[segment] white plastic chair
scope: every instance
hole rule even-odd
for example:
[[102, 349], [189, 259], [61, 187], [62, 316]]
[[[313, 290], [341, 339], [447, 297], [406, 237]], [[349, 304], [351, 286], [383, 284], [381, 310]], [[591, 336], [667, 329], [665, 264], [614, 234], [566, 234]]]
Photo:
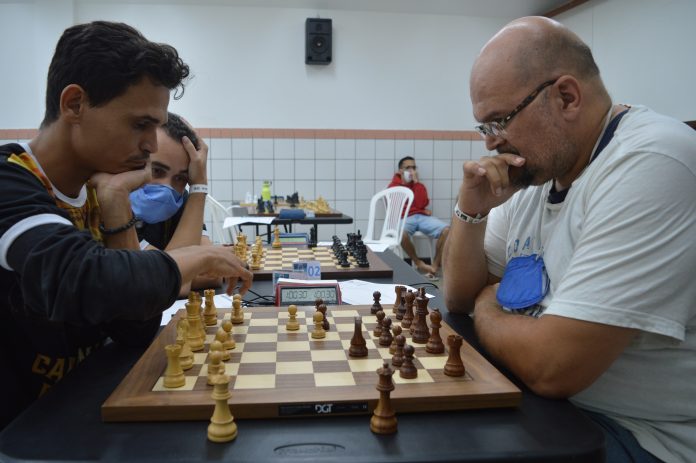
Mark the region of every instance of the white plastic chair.
[[[411, 237], [416, 252], [419, 257], [429, 257], [431, 265], [434, 261], [436, 240], [425, 234], [420, 231], [416, 231]], [[425, 254], [421, 254], [419, 251], [425, 247]]]
[[219, 202], [209, 195], [206, 195], [206, 207], [210, 213], [211, 224], [210, 239], [213, 244], [233, 244], [236, 242], [236, 238], [233, 232], [233, 228], [223, 228], [223, 224], [226, 217], [231, 216], [227, 208], [226, 208]]
[[[404, 230], [405, 224], [414, 196], [411, 189], [400, 186], [385, 189], [375, 194], [371, 199], [367, 232], [362, 241], [366, 244], [380, 244], [387, 245], [388, 249], [395, 248], [399, 248]], [[378, 238], [374, 238], [378, 203], [385, 207], [385, 212], [384, 223]]]

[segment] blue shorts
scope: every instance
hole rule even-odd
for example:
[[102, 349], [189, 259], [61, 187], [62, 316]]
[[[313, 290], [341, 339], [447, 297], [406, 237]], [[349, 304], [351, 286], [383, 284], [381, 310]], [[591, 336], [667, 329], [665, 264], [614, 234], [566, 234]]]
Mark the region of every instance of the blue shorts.
[[417, 230], [432, 238], [438, 238], [442, 233], [444, 229], [448, 227], [446, 223], [436, 217], [420, 214], [415, 214], [408, 217], [405, 224], [405, 232], [412, 236]]

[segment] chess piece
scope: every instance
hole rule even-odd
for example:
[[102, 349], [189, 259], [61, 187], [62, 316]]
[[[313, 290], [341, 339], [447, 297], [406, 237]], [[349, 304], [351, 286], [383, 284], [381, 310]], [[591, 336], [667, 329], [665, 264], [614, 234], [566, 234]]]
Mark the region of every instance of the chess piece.
[[296, 317], [297, 309], [296, 305], [291, 305], [288, 307], [289, 319], [286, 325], [286, 330], [291, 331], [297, 331], [300, 327]]
[[417, 377], [417, 370], [413, 363], [415, 348], [411, 345], [408, 344], [403, 347], [403, 362], [400, 368], [400, 376], [405, 379], [413, 379]]
[[326, 333], [323, 327], [323, 314], [318, 311], [313, 314], [313, 320], [315, 327], [310, 336], [314, 339], [321, 339], [326, 337]]
[[391, 329], [392, 321], [390, 317], [386, 317], [382, 323], [382, 332], [379, 339], [379, 346], [390, 346], [393, 340]]
[[395, 367], [399, 367], [402, 365], [404, 356], [404, 348], [406, 339], [404, 335], [400, 334], [395, 337], [396, 347], [395, 352], [392, 358], [392, 365]]
[[426, 352], [433, 354], [439, 354], [445, 351], [444, 343], [442, 341], [439, 331], [441, 324], [442, 316], [438, 308], [433, 310], [430, 315], [432, 330], [430, 337], [427, 342], [426, 347]]
[[318, 307], [318, 311], [322, 313], [323, 318], [322, 322], [322, 326], [325, 331], [329, 331], [330, 329], [330, 325], [326, 315], [327, 307], [326, 305], [322, 303]]
[[397, 312], [396, 317], [397, 320], [403, 320], [404, 317], [406, 313], [406, 309], [405, 298], [406, 292], [404, 287], [404, 291], [401, 292], [401, 296], [400, 303], [397, 308]]
[[395, 389], [392, 377], [394, 372], [390, 367], [388, 363], [384, 362], [383, 366], [377, 370], [379, 377], [377, 388], [380, 394], [378, 402], [370, 421], [370, 427], [371, 431], [377, 434], [394, 434], [397, 430], [397, 421], [394, 410], [392, 409], [390, 399], [390, 392]]
[[241, 304], [241, 297], [238, 293], [233, 296], [233, 311], [231, 317], [231, 322], [234, 324], [242, 324], [244, 321], [244, 313]]
[[236, 438], [238, 432], [236, 423], [234, 422], [234, 418], [229, 409], [228, 401], [231, 396], [229, 389], [230, 378], [226, 375], [218, 375], [213, 382], [214, 389], [212, 395], [215, 405], [214, 411], [207, 430], [207, 436], [210, 441], [220, 443], [232, 441]]
[[212, 288], [204, 290], [205, 300], [204, 321], [206, 326], [215, 326], [217, 323], [217, 310], [214, 303], [214, 298], [215, 292]]
[[428, 307], [427, 309], [428, 299], [420, 296], [416, 296], [416, 304], [417, 308], [415, 314], [414, 320], [411, 326], [412, 340], [413, 343], [422, 344], [426, 344], [430, 336], [430, 332], [427, 325]]
[[187, 336], [186, 340], [188, 343], [191, 350], [195, 352], [203, 350], [204, 344], [204, 338], [201, 338], [200, 334], [201, 322], [200, 316], [197, 304], [190, 299], [185, 304], [187, 315], [186, 317], [188, 324]]
[[185, 378], [179, 362], [179, 356], [181, 352], [181, 346], [176, 344], [165, 345], [165, 349], [167, 358], [167, 366], [164, 375], [163, 385], [168, 388], [177, 388], [185, 385]]
[[381, 293], [378, 291], [374, 291], [373, 294], [374, 303], [371, 308], [371, 314], [375, 314], [379, 311], [384, 309], [383, 308], [380, 303]]
[[233, 337], [233, 323], [229, 320], [224, 320], [221, 325], [223, 329], [227, 332], [227, 338], [223, 345], [223, 349], [232, 350], [236, 348], [236, 343]]
[[216, 341], [220, 342], [222, 349], [221, 351], [223, 355], [221, 360], [225, 361], [230, 360], [231, 357], [229, 352], [224, 347], [225, 342], [227, 341], [228, 334], [221, 326], [217, 331], [215, 337]]
[[[402, 298], [402, 292], [405, 288], [402, 286], [398, 285], [396, 286], [395, 287], [396, 299], [394, 304], [393, 305], [393, 313], [398, 313], [398, 309], [401, 304]], [[397, 316], [397, 319], [402, 319]]]
[[405, 312], [403, 316], [402, 323], [401, 321], [402, 328], [410, 328], [413, 322], [414, 316], [413, 310], [413, 306], [415, 295], [410, 289], [405, 296]]
[[381, 336], [382, 332], [382, 326], [383, 320], [385, 317], [385, 313], [382, 311], [378, 311], [376, 314], [377, 324], [374, 329], [373, 331], [373, 335], [375, 338], [379, 338]]
[[368, 355], [368, 350], [366, 346], [366, 342], [362, 333], [362, 317], [358, 316], [355, 316], [355, 325], [353, 337], [352, 336], [349, 351], [349, 356], [354, 357], [364, 357]]
[[396, 341], [396, 337], [402, 334], [402, 329], [400, 325], [396, 324], [392, 327], [392, 342], [389, 348], [389, 353], [393, 355], [395, 354], [397, 346]]
[[259, 251], [255, 251], [254, 253], [253, 251], [250, 267], [251, 270], [260, 270], [261, 268], [261, 257], [258, 252]]
[[449, 355], [444, 368], [444, 374], [451, 376], [463, 376], [465, 373], [465, 368], [461, 358], [460, 349], [462, 345], [463, 339], [460, 335], [455, 335], [453, 334], [448, 336]]
[[177, 334], [176, 343], [181, 346], [181, 351], [179, 357], [179, 361], [181, 368], [185, 371], [193, 367], [193, 354], [187, 341], [188, 327], [188, 322], [186, 318], [181, 318], [177, 321], [176, 330]]
[[[213, 386], [215, 377], [221, 374], [225, 374], [225, 365], [222, 361], [222, 346], [215, 340], [211, 345], [211, 350], [209, 354], [209, 359], [207, 375], [207, 384]], [[217, 343], [219, 347], [215, 348], [212, 345]]]
[[275, 249], [280, 249], [282, 246], [280, 239], [280, 231], [277, 225], [276, 226], [273, 233], [274, 233], [274, 239], [272, 243], [272, 248]]

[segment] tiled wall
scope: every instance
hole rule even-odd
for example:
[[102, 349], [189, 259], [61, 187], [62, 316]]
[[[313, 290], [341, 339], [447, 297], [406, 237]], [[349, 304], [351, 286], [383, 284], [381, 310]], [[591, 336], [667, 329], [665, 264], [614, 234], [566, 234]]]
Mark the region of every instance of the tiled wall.
[[[355, 223], [348, 225], [323, 225], [319, 227], [319, 240], [328, 240], [335, 234], [344, 238], [347, 232], [366, 231], [370, 199], [374, 193], [386, 187], [396, 169], [396, 163], [404, 156], [411, 155], [416, 159], [420, 180], [427, 186], [434, 215], [449, 223], [455, 198], [461, 181], [463, 161], [477, 159], [487, 153], [483, 141], [473, 132], [389, 131], [290, 131], [219, 129], [200, 129], [199, 132], [209, 145], [208, 175], [211, 195], [225, 206], [244, 199], [246, 193], [259, 194], [263, 180], [272, 180], [272, 194], [289, 195], [296, 191], [308, 201], [321, 195], [334, 208], [353, 218]], [[24, 140], [33, 136], [33, 131], [21, 131], [0, 130], [0, 143]], [[309, 226], [295, 226], [296, 231], [308, 231]], [[14, 134], [23, 136], [15, 139], [8, 136]], [[246, 227], [245, 231], [250, 233], [254, 227]]]

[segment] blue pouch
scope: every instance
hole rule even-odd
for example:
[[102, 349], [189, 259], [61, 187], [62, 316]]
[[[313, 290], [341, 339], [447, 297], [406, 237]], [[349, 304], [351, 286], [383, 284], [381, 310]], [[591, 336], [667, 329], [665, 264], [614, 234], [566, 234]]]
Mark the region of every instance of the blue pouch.
[[497, 292], [497, 300], [503, 307], [513, 310], [519, 310], [527, 308], [541, 301], [547, 293], [549, 288], [549, 280], [542, 256], [535, 254], [516, 257], [508, 262]]
[[279, 213], [278, 218], [283, 219], [304, 219], [306, 215], [304, 209], [286, 208], [285, 209], [281, 209]]

